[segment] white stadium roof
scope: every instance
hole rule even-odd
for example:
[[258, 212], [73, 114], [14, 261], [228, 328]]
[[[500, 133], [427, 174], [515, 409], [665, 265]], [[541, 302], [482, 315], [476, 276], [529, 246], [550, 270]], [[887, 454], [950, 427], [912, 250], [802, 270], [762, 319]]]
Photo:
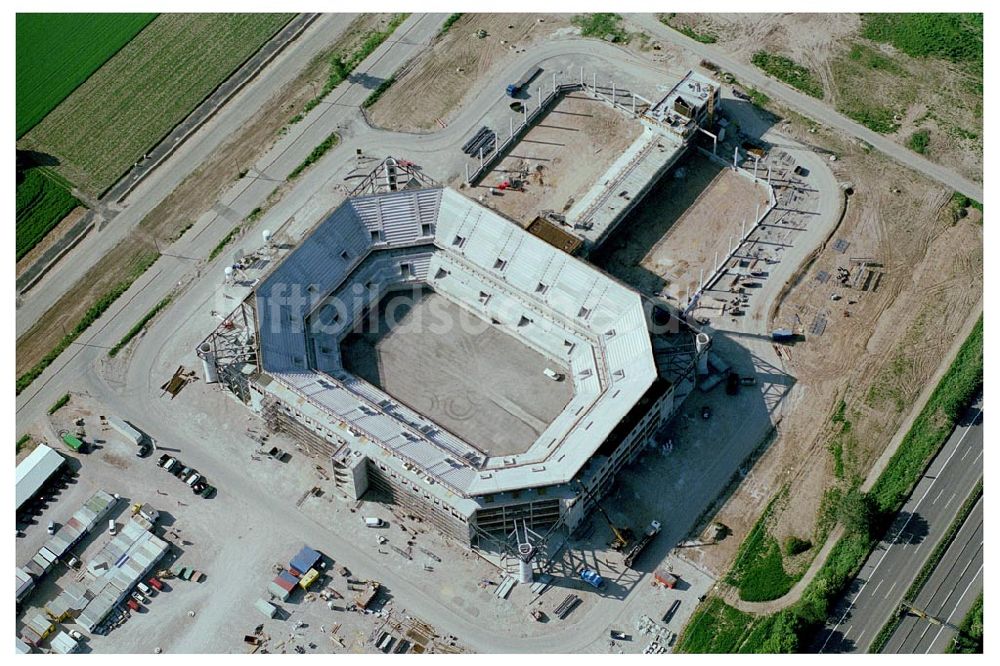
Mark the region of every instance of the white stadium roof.
[[[437, 187], [350, 198], [327, 217], [258, 286], [255, 293], [261, 369], [302, 400], [306, 400], [330, 417], [330, 427], [345, 428], [414, 465], [466, 497], [569, 481], [653, 383], [657, 373], [640, 296], [606, 274], [535, 237], [507, 219], [451, 189]], [[352, 319], [377, 300], [381, 290], [396, 284], [421, 282], [500, 327], [530, 347], [570, 368], [574, 391], [573, 399], [522, 455], [489, 458], [474, 447], [345, 370], [340, 362], [338, 343]]]

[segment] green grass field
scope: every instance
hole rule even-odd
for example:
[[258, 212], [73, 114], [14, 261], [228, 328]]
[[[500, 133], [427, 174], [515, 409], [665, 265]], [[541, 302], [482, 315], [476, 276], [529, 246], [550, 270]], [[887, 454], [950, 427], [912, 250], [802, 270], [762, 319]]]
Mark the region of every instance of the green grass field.
[[165, 14], [159, 16], [67, 97], [20, 141], [21, 147], [55, 156], [61, 162], [55, 169], [83, 191], [93, 195], [101, 194], [117, 181], [123, 174], [291, 18], [293, 14]]
[[154, 19], [156, 14], [133, 14], [53, 13], [49, 14], [19, 13], [16, 17], [16, 131], [18, 139], [34, 126]]
[[65, 188], [41, 168], [31, 168], [23, 173], [23, 180], [16, 185], [16, 258], [19, 260], [40, 242], [42, 238], [80, 203]]
[[938, 57], [954, 62], [981, 65], [983, 58], [983, 14], [937, 13], [892, 13], [888, 14], [867, 14], [863, 16], [862, 36], [874, 41], [891, 43], [896, 48], [914, 57]]
[[825, 96], [822, 83], [812, 71], [787, 57], [758, 50], [751, 58], [751, 62], [769, 75], [792, 86], [809, 95], [821, 99]]

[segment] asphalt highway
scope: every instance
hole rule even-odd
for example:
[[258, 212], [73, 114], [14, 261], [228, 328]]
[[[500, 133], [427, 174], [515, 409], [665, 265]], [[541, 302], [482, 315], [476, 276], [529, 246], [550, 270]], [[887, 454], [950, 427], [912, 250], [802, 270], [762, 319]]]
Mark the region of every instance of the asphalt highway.
[[[983, 477], [983, 450], [982, 401], [970, 408], [932, 463], [899, 513], [888, 534], [869, 556], [855, 580], [814, 643], [813, 650], [823, 653], [866, 653], [871, 643], [892, 612], [898, 607], [906, 591], [953, 520], [976, 483]], [[947, 588], [965, 587], [964, 578], [959, 577], [940, 584]]]
[[981, 497], [914, 602], [914, 606], [935, 619], [930, 621], [911, 613], [905, 617], [884, 648], [882, 653], [904, 653], [908, 654], [943, 653], [950, 645], [956, 633], [956, 629], [983, 588], [983, 505]]

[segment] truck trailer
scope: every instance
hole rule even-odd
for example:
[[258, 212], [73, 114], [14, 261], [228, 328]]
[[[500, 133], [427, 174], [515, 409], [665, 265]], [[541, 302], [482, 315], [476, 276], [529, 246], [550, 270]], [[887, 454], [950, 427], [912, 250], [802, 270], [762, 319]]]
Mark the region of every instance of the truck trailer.
[[525, 73], [517, 82], [509, 84], [506, 88], [506, 94], [510, 97], [516, 97], [526, 85], [528, 85], [542, 70], [542, 68], [538, 66], [533, 66], [526, 71]]
[[641, 554], [646, 547], [654, 540], [661, 530], [661, 522], [653, 520], [642, 536], [632, 547], [627, 553], [624, 559], [625, 566], [631, 568], [635, 561]]

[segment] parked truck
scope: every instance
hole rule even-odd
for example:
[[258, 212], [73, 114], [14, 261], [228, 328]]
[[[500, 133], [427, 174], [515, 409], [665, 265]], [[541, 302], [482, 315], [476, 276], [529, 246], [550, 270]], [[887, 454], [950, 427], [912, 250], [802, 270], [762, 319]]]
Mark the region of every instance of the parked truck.
[[642, 536], [632, 547], [627, 553], [624, 559], [625, 566], [631, 568], [636, 559], [640, 556], [643, 551], [655, 538], [661, 530], [661, 522], [653, 520]]
[[516, 97], [526, 85], [528, 85], [542, 70], [542, 68], [538, 66], [533, 66], [526, 71], [525, 73], [517, 82], [509, 84], [506, 88], [506, 94], [510, 97]]

